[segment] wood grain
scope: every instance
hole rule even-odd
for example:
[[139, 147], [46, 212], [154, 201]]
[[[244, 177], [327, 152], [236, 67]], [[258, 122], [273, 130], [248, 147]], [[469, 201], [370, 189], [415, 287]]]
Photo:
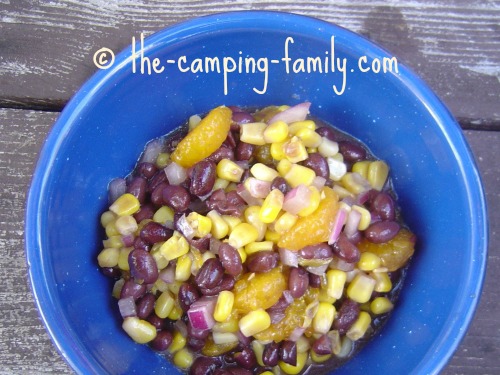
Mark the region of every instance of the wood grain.
[[[0, 109], [0, 209], [0, 364], [0, 375], [23, 374], [31, 375], [40, 374], [72, 374], [73, 372], [57, 352], [42, 324], [35, 307], [32, 295], [28, 286], [24, 247], [24, 211], [26, 192], [38, 153], [49, 130], [59, 114], [37, 111], [9, 109]], [[500, 193], [498, 187], [500, 183], [500, 165], [498, 161], [497, 151], [500, 145], [500, 132], [469, 131], [465, 133], [475, 155], [484, 181], [490, 212], [490, 246], [488, 271], [479, 309], [468, 333], [455, 355], [443, 373], [447, 375], [475, 375], [479, 374], [494, 375], [500, 373], [500, 317], [498, 313], [500, 306], [500, 295], [497, 285], [497, 276], [500, 272]]]
[[191, 18], [223, 11], [256, 10], [270, 10], [287, 11], [319, 18], [362, 34], [379, 43], [426, 80], [466, 128], [500, 129], [500, 1], [435, 0], [428, 2], [414, 0], [392, 1], [387, 6], [376, 0], [350, 1], [301, 0], [291, 3], [287, 0], [274, 1], [181, 0], [170, 2], [144, 0], [140, 2], [126, 2], [119, 0], [101, 0], [85, 1], [65, 0], [41, 1], [29, 0], [2, 0], [0, 6], [0, 107], [59, 110], [81, 85], [96, 69], [92, 61], [93, 53], [104, 46], [118, 52], [131, 42], [131, 37], [142, 32], [148, 35], [165, 27]]

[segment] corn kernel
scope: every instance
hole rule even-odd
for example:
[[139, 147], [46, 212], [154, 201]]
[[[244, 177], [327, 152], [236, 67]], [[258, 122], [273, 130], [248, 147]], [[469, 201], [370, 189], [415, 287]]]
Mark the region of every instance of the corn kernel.
[[118, 261], [120, 252], [120, 250], [116, 248], [104, 248], [99, 254], [97, 258], [99, 266], [102, 267], [114, 267], [118, 265]]
[[253, 336], [254, 335], [265, 330], [270, 327], [271, 323], [270, 316], [264, 309], [260, 308], [259, 309], [252, 311], [248, 313], [240, 319], [239, 324], [240, 331], [247, 337]]
[[114, 247], [115, 248], [119, 248], [123, 247], [123, 243], [121, 235], [113, 235], [115, 236], [110, 236], [108, 239], [104, 240], [103, 241], [103, 246], [106, 248]]
[[194, 360], [193, 354], [186, 348], [182, 348], [174, 354], [173, 359], [173, 363], [178, 367], [182, 369], [188, 369], [193, 364]]
[[234, 162], [228, 159], [221, 159], [217, 165], [216, 170], [217, 176], [226, 180], [233, 182], [240, 182], [244, 169]]
[[129, 247], [127, 248], [121, 248], [120, 251], [118, 261], [118, 266], [121, 270], [125, 271], [129, 271], [130, 269], [128, 260], [130, 252], [133, 250], [133, 247]]
[[240, 126], [240, 140], [243, 142], [255, 145], [263, 145], [266, 143], [264, 137], [264, 132], [267, 127], [267, 123], [257, 122], [252, 123], [242, 124]]
[[155, 163], [158, 168], [161, 169], [165, 168], [168, 164], [170, 160], [170, 154], [166, 153], [159, 153], [156, 159], [156, 161]]
[[250, 169], [251, 174], [256, 178], [260, 180], [265, 181], [272, 182], [275, 178], [279, 176], [278, 172], [272, 168], [269, 167], [262, 163], [255, 163]]
[[331, 297], [339, 300], [342, 296], [347, 276], [345, 271], [333, 269], [327, 271], [326, 275], [327, 289], [327, 294]]
[[385, 162], [381, 161], [374, 161], [369, 164], [367, 174], [367, 179], [371, 186], [376, 190], [381, 191], [384, 186], [388, 176], [389, 172], [389, 167]]
[[368, 174], [368, 168], [371, 163], [371, 161], [367, 160], [362, 160], [364, 161], [360, 161], [353, 164], [352, 168], [352, 172], [355, 172], [362, 176], [362, 177], [366, 179]]
[[331, 304], [333, 304], [335, 303], [337, 299], [329, 295], [327, 287], [322, 285], [319, 290], [318, 300], [319, 302], [323, 302]]
[[188, 124], [189, 131], [191, 131], [200, 123], [201, 119], [202, 118], [198, 115], [193, 115], [189, 117]]
[[262, 343], [256, 340], [253, 340], [251, 343], [252, 349], [255, 355], [257, 362], [260, 366], [265, 366], [262, 359], [263, 358], [263, 354], [265, 347]]
[[310, 354], [311, 354], [311, 360], [316, 363], [321, 363], [326, 361], [332, 357], [332, 354], [321, 355], [317, 354], [316, 353], [313, 349]]
[[131, 215], [137, 212], [140, 208], [140, 204], [137, 198], [133, 195], [129, 193], [125, 193], [118, 198], [110, 207], [109, 209], [113, 212], [119, 216]]
[[340, 181], [347, 172], [347, 168], [343, 161], [340, 161], [333, 157], [328, 157], [326, 158], [329, 169], [329, 176], [331, 180], [336, 181]]
[[114, 236], [116, 236], [120, 234], [117, 229], [116, 226], [116, 220], [112, 220], [114, 221], [111, 221], [106, 225], [105, 230], [106, 235], [108, 238]]
[[228, 243], [237, 249], [243, 247], [248, 244], [252, 242], [256, 241], [259, 233], [255, 227], [250, 224], [246, 223], [240, 223], [232, 230], [229, 236]]
[[288, 141], [283, 144], [283, 149], [285, 156], [290, 162], [295, 163], [306, 160], [308, 158], [308, 154], [304, 144], [298, 137], [293, 137]]
[[228, 193], [228, 192], [237, 190], [237, 188], [238, 184], [235, 182], [229, 182], [228, 186], [225, 188], [225, 192]]
[[185, 254], [177, 259], [177, 261], [175, 271], [175, 280], [178, 281], [187, 281], [191, 275], [192, 260], [189, 254]]
[[213, 332], [212, 336], [214, 344], [221, 345], [234, 343], [238, 343], [239, 341], [237, 334], [229, 332]]
[[339, 184], [334, 184], [332, 188], [332, 189], [339, 197], [339, 199], [342, 199], [348, 197], [354, 198], [355, 197], [354, 194], [353, 194]]
[[288, 124], [283, 121], [276, 121], [266, 127], [263, 134], [265, 142], [267, 143], [282, 142], [287, 138], [288, 134]]
[[215, 254], [210, 251], [207, 251], [203, 253], [201, 257], [203, 262], [203, 263], [209, 259], [216, 258]]
[[305, 147], [314, 148], [316, 148], [320, 146], [322, 142], [322, 137], [317, 133], [313, 130], [307, 128], [303, 128], [303, 129], [298, 130], [295, 135], [301, 140]]
[[278, 172], [281, 176], [283, 176], [287, 173], [288, 173], [292, 166], [293, 165], [288, 159], [284, 158], [285, 159], [280, 160], [277, 165], [276, 168]]
[[316, 125], [314, 121], [310, 120], [304, 120], [302, 121], [297, 121], [290, 124], [289, 125], [289, 134], [294, 135], [296, 134], [299, 130], [304, 129], [316, 130]]
[[169, 262], [168, 260], [164, 258], [160, 251], [161, 245], [164, 243], [162, 242], [153, 245], [150, 251], [150, 253], [153, 257], [156, 263], [159, 270], [166, 268]]
[[291, 375], [295, 375], [300, 373], [303, 369], [305, 365], [308, 358], [308, 353], [297, 353], [297, 362], [295, 366], [291, 365], [280, 360], [278, 364], [281, 370], [282, 371], [287, 374]]
[[260, 242], [254, 242], [247, 244], [244, 248], [245, 253], [248, 255], [262, 251], [268, 251], [273, 250], [275, 244], [271, 241], [262, 241]]
[[370, 309], [374, 314], [378, 315], [386, 313], [392, 310], [394, 306], [393, 305], [391, 301], [386, 297], [377, 297], [372, 301], [370, 305]]
[[361, 255], [357, 265], [360, 270], [365, 271], [371, 271], [378, 268], [381, 264], [381, 260], [380, 257], [373, 253], [369, 252], [363, 252]]
[[316, 176], [315, 172], [311, 169], [301, 165], [297, 164], [292, 164], [290, 168], [283, 176], [287, 183], [293, 188], [297, 187], [298, 185], [303, 184], [307, 186], [310, 186], [314, 180]]
[[161, 255], [168, 261], [179, 258], [181, 256], [188, 253], [189, 249], [189, 245], [187, 241], [184, 236], [180, 235], [178, 232], [174, 232], [174, 234], [166, 241], [162, 245], [160, 249]]
[[235, 216], [227, 215], [221, 215], [221, 216], [226, 223], [228, 224], [229, 230], [229, 235], [242, 221], [239, 217]]
[[200, 238], [207, 236], [211, 231], [212, 227], [212, 223], [211, 219], [196, 212], [191, 212], [186, 218], [187, 222], [188, 222], [190, 227], [194, 230], [194, 236]]
[[217, 239], [221, 239], [225, 237], [226, 237], [229, 232], [229, 226], [226, 222], [217, 211], [213, 210], [209, 212], [208, 212], [206, 216], [210, 219], [212, 223], [211, 232], [212, 236]]
[[361, 218], [359, 223], [358, 226], [358, 230], [363, 230], [367, 229], [371, 222], [371, 215], [369, 211], [365, 208], [361, 206], [357, 205], [352, 205], [351, 208], [357, 211], [361, 214]]
[[335, 155], [338, 153], [339, 149], [338, 143], [329, 139], [325, 137], [322, 137], [322, 141], [321, 143], [318, 147], [318, 152], [324, 157], [330, 157]]
[[370, 276], [375, 279], [376, 283], [374, 289], [374, 291], [383, 293], [385, 292], [389, 292], [392, 288], [392, 282], [387, 272], [371, 272]]
[[344, 358], [348, 356], [352, 351], [353, 344], [352, 340], [345, 336], [344, 336], [342, 340], [341, 339], [341, 344], [339, 352], [334, 354], [339, 358]]
[[245, 248], [238, 248], [237, 250], [240, 256], [242, 263], [245, 263], [247, 258], [247, 254], [244, 249]]
[[214, 319], [218, 322], [222, 322], [229, 318], [231, 314], [233, 306], [234, 300], [234, 294], [230, 291], [221, 291], [218, 296], [216, 304], [213, 315]]
[[356, 302], [361, 303], [367, 302], [370, 298], [374, 289], [376, 282], [373, 278], [361, 272], [356, 275], [347, 288], [347, 293], [348, 297]]
[[273, 243], [277, 243], [281, 237], [281, 234], [274, 231], [268, 229], [265, 234], [265, 235], [264, 239], [267, 241], [272, 241]]
[[298, 216], [303, 217], [308, 216], [314, 212], [319, 207], [320, 201], [321, 199], [319, 190], [315, 187], [313, 186], [309, 186], [310, 193], [310, 198], [309, 205], [298, 212]]
[[179, 292], [180, 287], [182, 286], [183, 282], [178, 281], [174, 281], [174, 282], [167, 283], [167, 288], [173, 295], [177, 296]]
[[268, 195], [265, 199], [261, 207], [259, 214], [259, 218], [262, 222], [266, 223], [270, 223], [276, 220], [282, 208], [283, 203], [284, 199], [284, 195], [281, 191], [277, 189], [273, 189]]
[[264, 239], [265, 233], [267, 229], [267, 224], [260, 220], [259, 215], [261, 208], [260, 206], [250, 206], [245, 209], [244, 214], [245, 221], [250, 224], [256, 228], [258, 232], [258, 236], [256, 241], [261, 241]]
[[172, 338], [172, 342], [168, 349], [169, 353], [174, 353], [180, 350], [186, 346], [186, 341], [187, 343], [186, 337], [183, 336], [179, 331], [175, 331]]
[[360, 175], [352, 172], [348, 172], [340, 180], [342, 185], [349, 191], [356, 195], [368, 190], [371, 189], [369, 182]]
[[297, 352], [307, 352], [311, 347], [311, 345], [308, 339], [302, 335], [302, 336], [299, 337], [296, 342]]
[[121, 278], [114, 283], [112, 290], [112, 296], [117, 299], [121, 299], [120, 298], [121, 291], [125, 282], [126, 281], [122, 278]]
[[270, 147], [270, 153], [274, 160], [280, 161], [281, 160], [286, 158], [286, 156], [283, 149], [283, 144], [284, 146], [285, 142], [274, 142], [276, 143], [272, 143]]
[[[283, 234], [284, 233], [294, 226], [298, 219], [298, 216], [292, 214], [288, 212], [283, 212], [274, 223], [274, 231], [279, 235]], [[319, 197], [319, 192], [318, 194], [318, 199]]]
[[364, 336], [369, 327], [371, 323], [371, 318], [370, 314], [364, 311], [360, 311], [359, 315], [357, 319], [349, 329], [346, 335], [350, 340], [355, 341], [359, 339]]
[[272, 371], [266, 370], [268, 371], [261, 372], [260, 375], [275, 375]]
[[219, 189], [225, 189], [228, 187], [229, 183], [229, 181], [221, 178], [216, 178], [212, 190], [215, 191]]
[[158, 298], [155, 303], [154, 310], [157, 316], [161, 318], [167, 318], [170, 313], [174, 307], [175, 303], [175, 299], [172, 296], [169, 291], [164, 291]]
[[170, 313], [167, 318], [174, 321], [181, 319], [183, 312], [182, 308], [176, 303]]
[[238, 321], [237, 319], [231, 319], [221, 322], [216, 322], [212, 329], [213, 332], [234, 333], [235, 333], [239, 330]]
[[115, 221], [116, 219], [116, 215], [111, 211], [106, 211], [102, 213], [100, 219], [101, 226], [104, 228], [110, 223]]
[[313, 319], [312, 326], [315, 332], [322, 334], [326, 334], [330, 329], [333, 323], [335, 315], [335, 307], [331, 304], [324, 302], [320, 302], [316, 314]]
[[121, 216], [116, 219], [115, 224], [116, 228], [121, 235], [128, 235], [132, 234], [138, 229], [138, 225], [134, 217], [129, 215], [123, 215], [125, 216]]
[[191, 273], [194, 275], [196, 275], [203, 264], [204, 263], [203, 258], [201, 252], [197, 249], [193, 247], [190, 247], [189, 255], [192, 260]]
[[156, 337], [157, 333], [156, 328], [152, 324], [147, 321], [140, 319], [136, 317], [126, 317], [122, 323], [122, 327], [127, 334], [136, 342], [140, 344], [144, 344], [150, 342]]
[[162, 206], [154, 213], [153, 217], [153, 221], [161, 224], [165, 224], [167, 222], [173, 222], [174, 218], [174, 213], [173, 209], [167, 206]]

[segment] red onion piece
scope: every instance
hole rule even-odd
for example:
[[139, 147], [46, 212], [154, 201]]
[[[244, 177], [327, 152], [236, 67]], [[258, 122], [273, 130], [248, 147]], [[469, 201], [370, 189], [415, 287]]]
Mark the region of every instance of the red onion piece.
[[292, 332], [290, 335], [289, 340], [292, 341], [296, 342], [304, 333], [306, 329], [303, 327], [296, 327]]
[[321, 191], [321, 190], [325, 185], [327, 180], [323, 177], [319, 176], [316, 176], [313, 181], [311, 185], [312, 186], [316, 187], [317, 189]]
[[135, 237], [134, 236], [133, 234], [129, 234], [127, 235], [123, 235], [121, 238], [123, 243], [125, 247], [128, 247], [133, 246]]
[[163, 281], [167, 283], [171, 283], [175, 282], [175, 268], [172, 264], [169, 265], [159, 273], [159, 278]]
[[278, 249], [279, 253], [281, 262], [284, 265], [292, 267], [298, 267], [298, 253], [285, 248], [280, 248]]
[[189, 240], [190, 240], [194, 237], [195, 231], [190, 225], [187, 219], [185, 214], [184, 214], [177, 220], [176, 225], [177, 229]]
[[294, 302], [294, 297], [292, 295], [291, 291], [287, 290], [284, 290], [282, 294], [285, 300], [288, 304], [290, 304]]
[[356, 263], [349, 263], [342, 259], [335, 256], [329, 265], [329, 268], [334, 269], [335, 269], [347, 272], [352, 271], [355, 267]]
[[179, 319], [174, 324], [174, 326], [177, 330], [183, 337], [187, 337], [188, 335], [188, 330], [186, 324], [183, 320]]
[[213, 237], [210, 237], [209, 251], [218, 256], [219, 250], [219, 249], [222, 243], [223, 242], [218, 239]]
[[109, 192], [109, 203], [111, 204], [115, 202], [117, 198], [126, 193], [127, 188], [125, 179], [121, 178], [114, 178], [109, 184], [108, 190]]
[[328, 242], [329, 246], [336, 242], [344, 224], [345, 224], [347, 217], [347, 209], [343, 207], [340, 207], [337, 212], [331, 229], [330, 236]]
[[351, 209], [351, 210], [347, 216], [347, 217], [344, 229], [344, 233], [349, 237], [353, 236], [357, 230], [359, 224], [361, 219], [361, 214], [358, 210]]
[[245, 188], [248, 190], [252, 197], [257, 198], [261, 198], [263, 199], [267, 197], [271, 190], [271, 182], [259, 180], [259, 179], [252, 177], [248, 177], [250, 178], [247, 178], [244, 184]]
[[303, 209], [309, 206], [311, 199], [311, 192], [306, 185], [301, 184], [291, 190], [285, 195], [283, 203], [283, 210], [295, 215], [299, 213]]
[[136, 309], [136, 305], [133, 296], [128, 296], [130, 297], [123, 298], [118, 301], [119, 310], [122, 317], [123, 318], [135, 316], [137, 315]]
[[155, 139], [147, 144], [143, 154], [142, 155], [140, 159], [140, 162], [155, 163], [158, 156], [162, 151], [164, 146], [162, 141], [158, 139]]
[[261, 206], [263, 202], [263, 200], [258, 198], [253, 197], [249, 191], [247, 190], [243, 184], [238, 184], [236, 190], [237, 194], [249, 205], [251, 206], [255, 206], [256, 205]]
[[268, 312], [271, 320], [271, 324], [276, 324], [283, 320], [284, 319], [286, 315], [284, 310], [278, 310], [274, 311], [270, 311]]
[[356, 200], [356, 204], [361, 205], [362, 205], [368, 201], [371, 197], [373, 193], [373, 191], [371, 190], [367, 190], [357, 195]]
[[291, 107], [283, 111], [278, 113], [271, 118], [268, 122], [269, 125], [277, 121], [283, 121], [289, 124], [294, 122], [301, 121], [305, 120], [309, 111], [311, 104], [310, 102], [304, 102]]
[[320, 276], [322, 276], [328, 268], [329, 264], [325, 264], [320, 266], [314, 267], [311, 266], [305, 267], [306, 270], [311, 273]]
[[174, 162], [170, 162], [164, 169], [166, 175], [168, 180], [171, 185], [179, 185], [184, 182], [187, 178], [187, 170], [178, 164]]
[[187, 312], [188, 317], [191, 324], [194, 329], [204, 330], [211, 329], [215, 325], [215, 321], [213, 315], [217, 298], [216, 296], [204, 296], [192, 304]]

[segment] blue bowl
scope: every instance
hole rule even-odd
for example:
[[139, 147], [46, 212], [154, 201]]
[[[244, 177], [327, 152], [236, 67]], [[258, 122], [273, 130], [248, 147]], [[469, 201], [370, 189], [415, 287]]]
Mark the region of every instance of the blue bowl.
[[[401, 297], [391, 318], [381, 333], [338, 373], [403, 374], [436, 373], [446, 365], [467, 330], [480, 296], [487, 255], [487, 214], [480, 178], [470, 151], [458, 125], [440, 101], [422, 81], [400, 63], [396, 72], [393, 56], [369, 41], [349, 31], [319, 20], [291, 14], [268, 12], [235, 12], [204, 17], [173, 26], [145, 39], [143, 51], [144, 69], [158, 57], [162, 71], [141, 74], [140, 36], [136, 35], [136, 74], [133, 70], [132, 46], [117, 55], [112, 67], [98, 72], [86, 83], [65, 108], [44, 145], [30, 188], [26, 216], [26, 239], [30, 281], [42, 318], [56, 346], [77, 374], [175, 373], [170, 365], [147, 347], [133, 343], [120, 328], [117, 308], [110, 297], [111, 283], [99, 272], [96, 260], [102, 238], [97, 218], [107, 205], [107, 184], [113, 178], [126, 175], [132, 168], [147, 141], [164, 134], [181, 124], [192, 114], [203, 113], [220, 104], [258, 107], [273, 104], [292, 104], [307, 100], [312, 102], [311, 112], [365, 142], [378, 157], [388, 161], [406, 221], [418, 236], [418, 247]], [[323, 70], [300, 72], [302, 58], [307, 70], [307, 57], [318, 57]], [[255, 71], [245, 72], [246, 57], [255, 57]], [[219, 58], [220, 73], [215, 68], [206, 57]], [[334, 54], [335, 70], [326, 60]], [[387, 72], [373, 72], [385, 64]], [[346, 74], [339, 70], [345, 60]]]

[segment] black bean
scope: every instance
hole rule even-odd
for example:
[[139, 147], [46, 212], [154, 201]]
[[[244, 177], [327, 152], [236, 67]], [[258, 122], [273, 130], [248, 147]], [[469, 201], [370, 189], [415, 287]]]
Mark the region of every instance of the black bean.
[[263, 352], [262, 357], [262, 361], [264, 365], [274, 367], [274, 366], [278, 365], [280, 348], [280, 344], [273, 341], [265, 346]]
[[218, 252], [219, 258], [226, 272], [233, 276], [238, 276], [243, 271], [243, 267], [241, 258], [239, 253], [234, 247], [227, 243], [222, 242], [220, 246]]
[[194, 165], [190, 172], [190, 193], [197, 196], [203, 196], [209, 193], [212, 189], [216, 179], [216, 163], [206, 160], [204, 160], [199, 162]]
[[152, 245], [140, 237], [136, 237], [134, 240], [133, 245], [132, 245], [134, 249], [137, 249], [146, 251], [150, 251]]
[[158, 242], [165, 241], [169, 239], [172, 236], [173, 232], [172, 230], [156, 222], [149, 222], [140, 230], [140, 238], [146, 242], [150, 244], [154, 244]]
[[332, 128], [331, 128], [327, 126], [326, 126], [316, 129], [316, 131], [319, 135], [328, 139], [332, 141], [336, 141], [336, 137], [335, 133]]
[[115, 279], [119, 278], [121, 276], [121, 272], [118, 268], [110, 267], [103, 267], [102, 269], [101, 267], [101, 272], [107, 277]]
[[327, 162], [325, 158], [319, 153], [315, 152], [316, 153], [310, 153], [307, 159], [301, 162], [300, 164], [313, 170], [316, 174], [318, 176], [328, 179], [330, 174], [329, 167]]
[[144, 220], [152, 219], [154, 215], [155, 211], [155, 208], [150, 204], [145, 204], [133, 215], [137, 223], [139, 223]]
[[233, 150], [229, 147], [224, 144], [220, 147], [205, 159], [205, 160], [213, 162], [217, 164], [218, 163], [223, 159], [225, 159], [234, 160], [235, 158]]
[[208, 235], [201, 238], [196, 238], [190, 239], [188, 240], [189, 244], [199, 250], [203, 253], [209, 249], [211, 235]]
[[352, 325], [357, 319], [359, 315], [360, 309], [358, 303], [349, 299], [343, 301], [341, 306], [334, 321], [333, 326], [334, 329], [338, 330], [340, 335], [346, 334], [349, 329]]
[[145, 199], [146, 199], [147, 187], [148, 184], [146, 179], [143, 177], [134, 177], [127, 185], [127, 192], [135, 196], [141, 204], [144, 203]]
[[153, 191], [159, 184], [164, 183], [168, 183], [167, 178], [165, 171], [162, 169], [156, 172], [154, 176], [150, 179], [149, 184], [149, 191]]
[[251, 272], [264, 273], [269, 271], [274, 268], [278, 265], [279, 258], [279, 254], [275, 252], [270, 250], [260, 251], [252, 254], [247, 257], [246, 264], [248, 268]]
[[154, 312], [149, 315], [146, 320], [154, 326], [157, 330], [161, 330], [166, 326], [165, 321], [166, 320], [159, 317], [158, 317]]
[[239, 142], [235, 150], [235, 157], [237, 161], [249, 161], [252, 157], [255, 151], [255, 145], [250, 144], [245, 142]]
[[255, 121], [253, 116], [246, 112], [242, 111], [240, 112], [233, 112], [232, 119], [232, 121], [236, 123], [241, 125], [242, 124], [250, 123]]
[[148, 252], [144, 250], [134, 249], [129, 253], [128, 260], [129, 265], [130, 269], [130, 273], [135, 279], [142, 280], [146, 284], [151, 284], [155, 282], [158, 278], [158, 270], [156, 262], [152, 255]]
[[333, 256], [332, 248], [328, 244], [324, 243], [319, 244], [306, 246], [299, 250], [298, 254], [301, 258], [310, 260], [311, 259], [327, 259]]
[[374, 243], [384, 243], [389, 241], [395, 237], [399, 231], [400, 227], [398, 223], [394, 221], [380, 221], [370, 225], [364, 232], [365, 238]]
[[210, 296], [218, 295], [221, 291], [226, 290], [232, 290], [234, 286], [236, 281], [234, 277], [233, 276], [228, 274], [224, 274], [219, 284], [213, 288], [200, 288], [200, 290], [203, 295]]
[[152, 178], [158, 170], [155, 164], [146, 162], [143, 162], [138, 165], [136, 170], [137, 170], [138, 175], [148, 179]]
[[318, 355], [323, 355], [332, 354], [332, 343], [329, 337], [325, 334], [315, 340], [312, 346], [312, 350]]
[[321, 277], [322, 276], [310, 273], [309, 274], [309, 283], [310, 287], [315, 288], [319, 288], [321, 285]]
[[366, 150], [361, 146], [352, 142], [348, 141], [339, 141], [339, 150], [342, 155], [345, 161], [352, 163], [359, 161], [366, 160]]
[[151, 202], [152, 203], [157, 206], [160, 206], [164, 204], [163, 197], [163, 192], [164, 188], [168, 186], [168, 182], [162, 182], [155, 186], [155, 187], [151, 192], [150, 198]]
[[145, 284], [138, 284], [132, 279], [130, 279], [126, 281], [122, 287], [120, 294], [120, 299], [126, 298], [131, 296], [136, 300], [140, 298], [146, 293], [147, 289]]
[[271, 190], [276, 189], [280, 190], [283, 194], [286, 194], [292, 189], [290, 185], [288, 185], [288, 184], [284, 178], [280, 176], [277, 177], [272, 180], [271, 185]]
[[225, 140], [222, 144], [232, 150], [236, 147], [237, 142], [236, 141], [237, 138], [234, 135], [232, 131], [229, 131]]
[[151, 348], [152, 348], [156, 351], [161, 352], [166, 351], [170, 346], [173, 340], [173, 336], [172, 336], [171, 332], [170, 332], [166, 330], [161, 330], [163, 331], [158, 332], [156, 336], [150, 343]]
[[236, 191], [232, 191], [226, 194], [226, 192], [222, 189], [218, 189], [211, 194], [210, 198], [206, 201], [207, 207], [211, 210], [215, 210], [222, 215], [241, 216], [243, 212], [244, 208], [246, 204], [242, 198], [238, 195]]
[[288, 285], [288, 289], [290, 290], [291, 294], [294, 298], [298, 298], [302, 297], [305, 293], [309, 285], [309, 276], [307, 271], [300, 267], [296, 268], [295, 267], [290, 270]]
[[224, 272], [223, 267], [219, 259], [215, 258], [210, 258], [204, 262], [202, 266], [198, 272], [195, 278], [195, 282], [199, 288], [211, 289], [217, 286], [222, 279]]
[[297, 347], [296, 342], [290, 341], [291, 340], [286, 340], [281, 343], [280, 348], [280, 359], [284, 362], [293, 366], [297, 366]]
[[162, 191], [163, 202], [177, 212], [181, 212], [187, 210], [191, 201], [190, 196], [188, 192], [184, 187], [180, 186], [173, 185], [169, 185], [164, 187]]
[[394, 201], [390, 195], [384, 192], [379, 192], [371, 201], [371, 209], [383, 220], [394, 220], [395, 216], [395, 212]]
[[208, 336], [210, 332], [211, 331], [207, 330], [194, 329], [189, 321], [188, 320], [187, 327], [187, 332], [190, 337], [192, 337], [200, 339], [207, 339]]
[[216, 369], [221, 366], [220, 358], [215, 357], [210, 357], [200, 356], [195, 360], [191, 366], [189, 373], [191, 375], [213, 375]]
[[336, 242], [332, 245], [333, 253], [340, 258], [349, 263], [354, 263], [359, 261], [360, 256], [360, 252], [358, 248], [354, 244], [350, 242], [346, 235], [341, 232]]
[[253, 375], [252, 371], [247, 369], [231, 366], [233, 367], [228, 367], [227, 369], [230, 375]]
[[256, 364], [256, 357], [254, 352], [250, 347], [246, 347], [240, 352], [238, 352], [234, 354], [234, 358], [236, 363], [243, 368], [248, 369], [252, 369]]
[[151, 293], [147, 293], [137, 301], [136, 306], [137, 316], [141, 319], [146, 319], [153, 312], [156, 299], [154, 295]]
[[206, 341], [206, 339], [198, 338], [190, 336], [190, 337], [187, 338], [187, 344], [189, 348], [195, 352], [199, 352], [205, 345]]
[[195, 286], [190, 283], [184, 283], [179, 287], [178, 298], [179, 304], [182, 310], [186, 313], [189, 309], [190, 305], [199, 299], [200, 295], [198, 291]]

